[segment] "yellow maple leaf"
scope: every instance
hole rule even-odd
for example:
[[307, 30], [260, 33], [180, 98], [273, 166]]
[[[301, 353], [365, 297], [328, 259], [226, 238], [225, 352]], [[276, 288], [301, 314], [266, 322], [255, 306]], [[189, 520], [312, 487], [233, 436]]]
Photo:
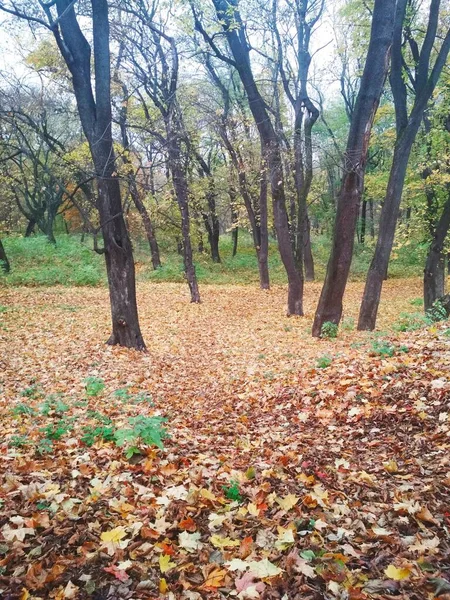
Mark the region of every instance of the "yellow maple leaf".
[[126, 536], [126, 532], [124, 527], [120, 526], [108, 531], [101, 533], [101, 540], [104, 542], [110, 542], [117, 543]]
[[159, 566], [161, 573], [165, 573], [170, 570], [176, 566], [176, 563], [170, 561], [171, 557], [169, 556], [171, 555], [163, 554], [159, 556]]
[[214, 547], [224, 549], [222, 548], [238, 546], [240, 545], [240, 541], [238, 540], [234, 540], [228, 537], [223, 537], [219, 535], [214, 535], [210, 537], [210, 541], [211, 543]]
[[249, 503], [247, 507], [249, 513], [253, 516], [259, 516], [259, 510], [256, 504], [254, 503]]
[[409, 577], [411, 572], [409, 568], [397, 568], [395, 565], [391, 564], [384, 570], [385, 575], [389, 578], [396, 581], [400, 581], [405, 579]]
[[276, 501], [283, 510], [288, 511], [292, 509], [298, 502], [299, 498], [292, 494], [289, 494], [283, 498], [279, 497], [276, 498]]
[[168, 590], [168, 586], [166, 580], [163, 578], [161, 578], [159, 584], [159, 590], [160, 594], [166, 594]]

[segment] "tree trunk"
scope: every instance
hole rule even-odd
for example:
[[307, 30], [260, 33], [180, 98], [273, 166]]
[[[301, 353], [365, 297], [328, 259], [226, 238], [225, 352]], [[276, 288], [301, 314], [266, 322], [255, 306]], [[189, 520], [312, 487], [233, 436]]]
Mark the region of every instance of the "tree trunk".
[[270, 282], [268, 264], [268, 245], [269, 241], [268, 236], [268, 211], [267, 196], [268, 192], [267, 175], [266, 170], [262, 164], [261, 168], [259, 203], [260, 212], [259, 235], [259, 249], [257, 250], [260, 284], [261, 289], [270, 289]]
[[425, 311], [429, 310], [437, 299], [441, 297], [445, 294], [445, 259], [443, 253], [444, 244], [450, 225], [450, 192], [447, 199], [442, 213], [435, 230], [434, 235], [427, 257], [424, 272], [423, 288], [424, 290], [424, 305]]
[[[440, 49], [434, 65], [429, 75], [429, 61], [438, 25], [440, 0], [432, 0], [430, 7], [427, 31], [420, 53], [415, 84], [416, 97], [409, 116], [407, 110], [407, 92], [403, 77], [402, 38], [402, 27], [403, 19], [397, 19], [392, 55], [391, 84], [396, 112], [397, 139], [386, 194], [381, 212], [378, 238], [374, 256], [369, 269], [359, 316], [358, 330], [371, 330], [375, 328], [383, 281], [387, 272], [390, 255], [392, 249], [398, 215], [410, 153], [422, 120], [424, 113], [446, 61], [450, 46], [450, 31], [448, 31]], [[406, 0], [399, 4], [398, 11], [405, 13], [406, 7]]]
[[194, 266], [190, 232], [190, 219], [188, 199], [188, 186], [186, 176], [181, 158], [181, 153], [176, 133], [171, 130], [172, 124], [166, 124], [168, 135], [168, 153], [169, 167], [172, 174], [172, 179], [176, 197], [181, 217], [182, 244], [184, 268], [187, 282], [190, 290], [191, 302], [200, 304], [201, 300]]
[[[95, 77], [91, 78], [91, 49], [79, 26], [73, 5], [69, 0], [56, 0], [60, 30], [54, 28], [55, 38], [61, 53], [72, 75], [72, 81], [82, 126], [90, 147], [96, 173], [98, 197], [98, 207], [104, 242], [104, 250], [109, 289], [112, 321], [112, 333], [107, 343], [112, 345], [116, 344], [145, 351], [145, 346], [140, 329], [137, 309], [135, 279], [135, 270], [131, 243], [123, 216], [120, 187], [116, 172], [115, 157], [112, 136], [111, 85], [108, 6], [107, 0], [91, 0], [92, 10], [94, 61]], [[95, 98], [92, 86], [92, 78], [95, 82]]]
[[325, 280], [314, 319], [312, 334], [317, 337], [321, 336], [322, 325], [326, 322], [339, 323], [342, 315], [342, 301], [349, 273], [353, 252], [355, 233], [363, 187], [369, 140], [374, 117], [377, 110], [389, 63], [389, 51], [392, 39], [395, 4], [394, 0], [375, 0], [369, 46], [364, 70], [350, 128], [345, 157], [343, 180], [337, 206], [332, 248]]
[[366, 231], [367, 213], [367, 199], [363, 199], [361, 211], [361, 217], [360, 238], [360, 244], [364, 246], [365, 240]]
[[5, 249], [1, 240], [0, 238], [0, 265], [4, 272], [9, 273], [10, 271], [10, 265]]
[[304, 242], [304, 257], [305, 277], [306, 281], [315, 281], [315, 274], [314, 261], [312, 252], [311, 239], [311, 227], [310, 220], [307, 213], [304, 225], [305, 225]]
[[235, 226], [232, 231], [232, 255], [233, 259], [237, 254], [238, 242], [238, 236], [239, 230], [238, 226]]
[[238, 224], [238, 212], [236, 208], [236, 203], [237, 193], [235, 187], [230, 183], [228, 190], [229, 195], [230, 199], [230, 204], [232, 227], [232, 255], [233, 259], [237, 254], [238, 240], [238, 233], [239, 229]]
[[33, 219], [29, 219], [28, 222], [24, 236], [26, 238], [31, 237], [31, 236], [35, 231], [36, 221]]
[[373, 240], [375, 237], [375, 227], [374, 208], [374, 204], [372, 199], [370, 199], [369, 202], [370, 225], [370, 235]]

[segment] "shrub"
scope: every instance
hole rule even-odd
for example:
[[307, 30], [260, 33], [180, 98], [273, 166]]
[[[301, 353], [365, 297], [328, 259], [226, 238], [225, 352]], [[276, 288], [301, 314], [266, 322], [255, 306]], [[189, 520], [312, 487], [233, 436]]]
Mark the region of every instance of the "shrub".
[[323, 324], [321, 330], [321, 337], [329, 339], [333, 339], [337, 337], [338, 333], [338, 325], [334, 323], [328, 321], [324, 323]]
[[116, 444], [121, 447], [127, 444], [127, 448], [125, 454], [128, 459], [135, 454], [140, 453], [140, 447], [142, 444], [149, 445], [154, 445], [162, 449], [163, 445], [162, 440], [168, 436], [167, 432], [162, 426], [166, 419], [159, 416], [147, 417], [141, 415], [129, 418], [129, 423], [132, 427], [128, 429], [120, 429], [116, 430], [114, 437]]
[[86, 395], [90, 397], [95, 397], [101, 394], [105, 387], [105, 384], [101, 378], [93, 377], [87, 377], [85, 380], [85, 385]]

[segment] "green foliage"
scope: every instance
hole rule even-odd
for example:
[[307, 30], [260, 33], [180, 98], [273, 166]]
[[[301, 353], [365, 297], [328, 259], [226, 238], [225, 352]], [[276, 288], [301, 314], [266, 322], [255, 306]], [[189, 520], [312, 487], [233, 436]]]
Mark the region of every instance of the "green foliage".
[[63, 414], [69, 410], [69, 406], [63, 401], [62, 397], [56, 394], [52, 394], [40, 405], [39, 409], [40, 413], [45, 416], [48, 416], [52, 414]]
[[410, 303], [413, 306], [422, 307], [423, 305], [423, 299], [418, 297], [411, 300]]
[[110, 425], [109, 426], [101, 425], [96, 427], [88, 426], [83, 427], [83, 435], [80, 440], [86, 445], [90, 447], [99, 439], [107, 442], [114, 441], [116, 433], [114, 427]]
[[383, 357], [392, 357], [396, 350], [394, 345], [388, 341], [384, 340], [377, 340], [372, 343], [372, 349], [374, 353], [379, 355]]
[[60, 439], [69, 432], [73, 430], [72, 420], [64, 419], [61, 419], [51, 422], [40, 430], [48, 440], [58, 440]]
[[21, 448], [26, 446], [30, 443], [26, 435], [13, 435], [9, 441], [8, 445], [11, 447], [17, 448]]
[[333, 360], [330, 356], [326, 355], [322, 355], [324, 356], [319, 357], [317, 361], [316, 366], [317, 368], [324, 369], [328, 367], [332, 364], [332, 360]]
[[36, 447], [36, 452], [40, 455], [49, 454], [53, 452], [53, 442], [48, 438], [44, 438], [39, 441], [39, 442]]
[[43, 396], [42, 392], [37, 384], [33, 384], [29, 387], [24, 389], [20, 394], [22, 397], [26, 397], [32, 399], [37, 399]]
[[162, 426], [166, 419], [159, 416], [147, 417], [141, 415], [129, 418], [129, 423], [131, 427], [128, 429], [117, 429], [114, 435], [114, 439], [117, 445], [121, 447], [127, 444], [127, 449], [126, 454], [127, 458], [138, 452], [141, 445], [154, 445], [162, 449], [163, 445], [162, 440], [167, 437], [167, 432]]
[[330, 339], [334, 339], [337, 337], [338, 333], [338, 325], [334, 323], [328, 321], [323, 323], [321, 330], [321, 337], [324, 338]]
[[27, 415], [31, 416], [35, 414], [35, 410], [31, 407], [24, 403], [18, 403], [11, 411], [11, 413], [15, 416], [23, 415]]
[[438, 322], [446, 320], [448, 318], [446, 310], [441, 300], [437, 299], [433, 304], [431, 308], [427, 311], [426, 316], [433, 322]]
[[233, 501], [242, 502], [242, 497], [240, 493], [239, 484], [236, 480], [231, 480], [229, 486], [223, 486], [224, 493], [226, 498]]
[[85, 382], [85, 389], [87, 397], [95, 397], [100, 395], [103, 391], [105, 387], [104, 381], [100, 378], [91, 376], [86, 378], [84, 384]]
[[417, 330], [423, 327], [431, 324], [430, 318], [426, 315], [422, 313], [401, 313], [399, 321], [393, 325], [394, 330], [402, 332], [413, 331]]

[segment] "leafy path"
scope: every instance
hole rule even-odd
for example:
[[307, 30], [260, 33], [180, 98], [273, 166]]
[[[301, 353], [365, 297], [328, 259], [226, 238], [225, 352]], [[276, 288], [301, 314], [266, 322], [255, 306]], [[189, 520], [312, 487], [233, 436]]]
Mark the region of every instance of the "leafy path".
[[[34, 598], [212, 598], [357, 599], [394, 597], [413, 600], [450, 597], [450, 434], [450, 340], [446, 324], [388, 337], [346, 331], [335, 341], [313, 340], [308, 335], [312, 314], [303, 319], [285, 319], [282, 313], [284, 289], [265, 294], [248, 288], [205, 288], [203, 306], [187, 305], [184, 288], [173, 284], [142, 287], [140, 302], [144, 333], [150, 352], [145, 356], [98, 343], [107, 337], [108, 319], [105, 290], [2, 290], [0, 421], [2, 452], [0, 527], [0, 597], [8, 600]], [[388, 328], [402, 311], [414, 311], [410, 301], [420, 294], [418, 281], [390, 281], [383, 302], [381, 326]], [[156, 415], [164, 415], [168, 434], [163, 450], [126, 437], [126, 433]], [[346, 310], [351, 317], [356, 309], [362, 286], [350, 285]], [[320, 286], [312, 286], [307, 304], [312, 308]], [[139, 446], [142, 454], [133, 454], [132, 445]]]

